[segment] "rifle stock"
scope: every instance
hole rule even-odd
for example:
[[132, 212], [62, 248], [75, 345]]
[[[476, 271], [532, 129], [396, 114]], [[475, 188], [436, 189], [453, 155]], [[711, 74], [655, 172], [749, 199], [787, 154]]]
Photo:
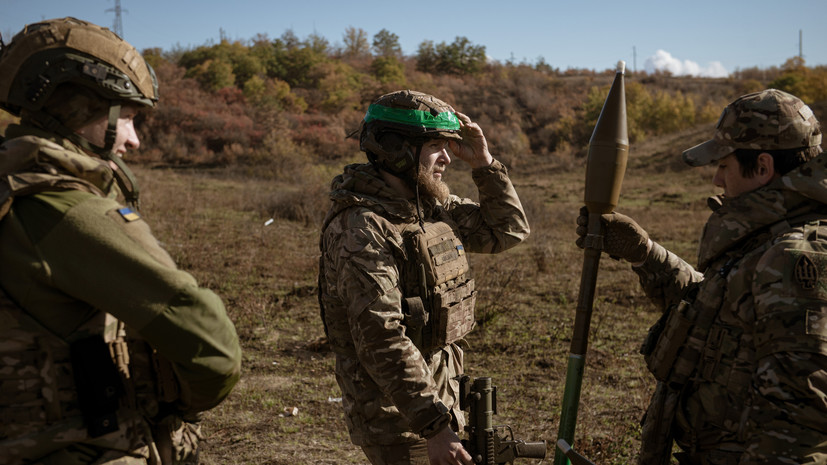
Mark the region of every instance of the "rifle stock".
[[468, 451], [475, 463], [490, 465], [510, 463], [519, 458], [545, 458], [547, 449], [546, 441], [538, 441], [530, 442], [522, 440], [515, 440], [510, 426], [499, 426], [493, 424], [493, 417], [496, 413], [496, 389], [490, 377], [482, 377], [474, 379], [467, 375], [460, 375], [460, 406], [462, 410], [469, 410], [469, 422], [465, 429], [468, 434], [468, 439], [462, 441], [464, 447]]

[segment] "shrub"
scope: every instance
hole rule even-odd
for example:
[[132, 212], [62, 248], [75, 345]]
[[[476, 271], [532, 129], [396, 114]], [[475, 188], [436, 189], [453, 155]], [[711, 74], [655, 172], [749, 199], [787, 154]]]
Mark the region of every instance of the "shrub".
[[289, 84], [276, 78], [266, 78], [256, 75], [247, 80], [243, 87], [243, 94], [246, 100], [260, 110], [287, 111], [294, 113], [303, 113], [307, 108], [307, 103], [300, 97], [292, 93]]
[[401, 87], [405, 86], [406, 79], [402, 63], [394, 56], [382, 56], [375, 58], [371, 64], [371, 72], [378, 81], [384, 84], [392, 84]]
[[790, 58], [784, 65], [782, 74], [771, 82], [769, 86], [792, 94], [809, 103], [827, 99], [827, 68], [823, 67], [811, 68], [806, 67], [803, 59], [797, 58]]
[[232, 65], [219, 59], [209, 59], [187, 70], [185, 77], [195, 79], [205, 90], [212, 91], [217, 91], [221, 89], [235, 85], [236, 78], [233, 72]]
[[[700, 96], [689, 96], [678, 90], [671, 92], [661, 89], [650, 90], [639, 82], [626, 82], [626, 93], [628, 132], [630, 143], [642, 140], [651, 135], [660, 135], [685, 129], [694, 125], [698, 122], [705, 122], [711, 119], [713, 110], [710, 105], [704, 105], [699, 112], [694, 100], [700, 100]], [[588, 94], [585, 106], [585, 118], [588, 126], [593, 128], [596, 124], [609, 89], [609, 87], [604, 88], [592, 87]]]
[[136, 158], [146, 161], [174, 164], [226, 164], [232, 162], [248, 148], [257, 144], [262, 138], [261, 132], [247, 113], [248, 109], [242, 91], [234, 87], [226, 87], [212, 94], [206, 92], [199, 87], [194, 79], [185, 77], [183, 70], [170, 63], [160, 62], [157, 71], [161, 99], [156, 110], [142, 114], [136, 125], [145, 151]]
[[362, 82], [361, 75], [348, 65], [342, 62], [322, 62], [315, 66], [312, 74], [318, 83], [318, 89], [323, 97], [319, 104], [321, 110], [330, 113], [336, 113], [343, 110], [358, 109], [361, 105], [361, 94]]
[[451, 45], [444, 42], [434, 45], [432, 41], [424, 41], [419, 46], [417, 54], [417, 69], [424, 72], [450, 74], [473, 74], [482, 70], [486, 60], [485, 46], [473, 45], [466, 37], [457, 37]]

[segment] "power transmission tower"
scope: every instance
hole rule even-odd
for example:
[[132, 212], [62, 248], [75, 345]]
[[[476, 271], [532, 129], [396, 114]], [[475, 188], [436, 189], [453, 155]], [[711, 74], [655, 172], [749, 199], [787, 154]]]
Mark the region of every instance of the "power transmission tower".
[[115, 12], [115, 18], [113, 22], [113, 30], [119, 37], [123, 38], [122, 12], [128, 11], [129, 10], [122, 9], [121, 6], [120, 0], [115, 0], [115, 7], [105, 10], [105, 12]]

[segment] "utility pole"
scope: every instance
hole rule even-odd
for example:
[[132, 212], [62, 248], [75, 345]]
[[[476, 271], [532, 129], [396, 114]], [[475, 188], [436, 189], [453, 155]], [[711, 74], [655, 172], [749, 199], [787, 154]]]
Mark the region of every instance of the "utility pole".
[[799, 57], [802, 62], [803, 62], [803, 30], [799, 29]]
[[636, 59], [636, 46], [633, 46], [633, 70], [635, 75], [637, 74]]
[[128, 11], [122, 9], [121, 6], [120, 0], [115, 0], [115, 7], [105, 10], [107, 12], [115, 12], [115, 18], [113, 22], [113, 30], [119, 37], [123, 38], [122, 11]]

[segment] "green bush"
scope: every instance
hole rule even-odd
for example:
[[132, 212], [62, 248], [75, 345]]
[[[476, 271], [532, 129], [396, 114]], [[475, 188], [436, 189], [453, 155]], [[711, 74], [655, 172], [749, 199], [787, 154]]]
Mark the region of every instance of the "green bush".
[[486, 59], [485, 46], [473, 45], [466, 37], [456, 37], [455, 41], [450, 44], [443, 42], [436, 45], [431, 41], [424, 41], [419, 46], [417, 54], [417, 69], [424, 72], [446, 74], [472, 74], [480, 72], [484, 67]]
[[371, 67], [371, 72], [378, 81], [384, 84], [395, 84], [401, 87], [405, 87], [406, 79], [403, 64], [394, 56], [380, 56], [373, 60]]
[[782, 74], [777, 78], [770, 82], [769, 86], [793, 94], [808, 103], [818, 102], [827, 99], [827, 67], [821, 66], [822, 67], [810, 68], [806, 67], [803, 59], [797, 58], [790, 58], [784, 65]]

